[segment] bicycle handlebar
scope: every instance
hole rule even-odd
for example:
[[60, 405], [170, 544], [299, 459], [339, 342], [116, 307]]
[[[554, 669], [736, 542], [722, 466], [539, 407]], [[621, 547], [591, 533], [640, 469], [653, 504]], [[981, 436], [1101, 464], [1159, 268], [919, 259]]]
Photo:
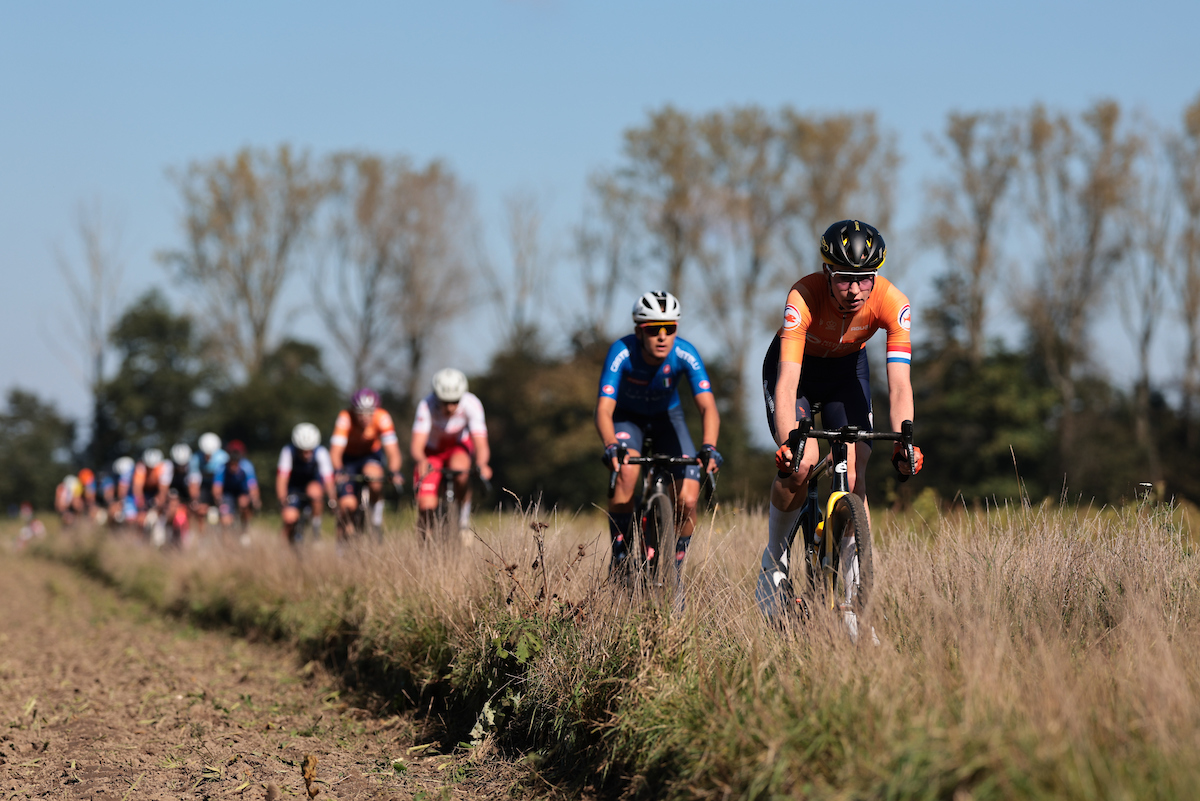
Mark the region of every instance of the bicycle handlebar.
[[[703, 465], [703, 461], [698, 457], [678, 457], [655, 454], [648, 456], [627, 457], [628, 449], [622, 445], [618, 445], [617, 454], [618, 465], [645, 465], [678, 466]], [[612, 498], [615, 493], [615, 489], [620, 471], [613, 471], [610, 475], [608, 497]], [[715, 490], [715, 473], [708, 473], [709, 478], [708, 487], [706, 491], [709, 498]]]
[[[799, 446], [801, 439], [815, 438], [835, 442], [852, 443], [879, 440], [900, 442], [904, 448], [910, 469], [909, 475], [901, 473], [899, 479], [902, 484], [915, 472], [915, 453], [913, 447], [913, 422], [909, 420], [902, 421], [901, 432], [873, 432], [863, 431], [854, 426], [845, 426], [837, 430], [821, 430], [813, 428], [813, 421], [809, 418], [803, 418], [788, 436], [787, 443], [793, 454], [789, 473], [797, 473], [803, 456], [803, 451]], [[779, 477], [786, 478], [788, 474], [781, 472]]]

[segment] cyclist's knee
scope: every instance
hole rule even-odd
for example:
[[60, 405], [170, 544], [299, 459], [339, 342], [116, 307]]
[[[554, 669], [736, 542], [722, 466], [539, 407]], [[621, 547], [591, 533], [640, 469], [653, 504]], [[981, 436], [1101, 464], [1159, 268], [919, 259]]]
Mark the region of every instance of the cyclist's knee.
[[294, 507], [284, 507], [281, 514], [282, 522], [286, 525], [293, 525], [299, 520], [299, 510]]

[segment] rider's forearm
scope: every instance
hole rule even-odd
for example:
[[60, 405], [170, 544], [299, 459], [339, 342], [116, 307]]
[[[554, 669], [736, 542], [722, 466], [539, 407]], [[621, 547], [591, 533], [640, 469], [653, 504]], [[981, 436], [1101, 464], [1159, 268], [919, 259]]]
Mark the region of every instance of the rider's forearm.
[[425, 449], [428, 442], [428, 434], [413, 432], [410, 444], [410, 456], [415, 463], [421, 463], [424, 459]]
[[904, 364], [892, 363], [887, 366], [890, 411], [889, 417], [893, 431], [900, 431], [904, 421], [913, 419], [914, 411], [914, 404], [911, 380], [910, 367]]
[[704, 407], [702, 411], [702, 444], [707, 444], [715, 447], [718, 441], [720, 425], [720, 417], [715, 402]]
[[486, 436], [478, 436], [473, 438], [475, 450], [475, 461], [477, 465], [482, 467], [490, 464], [490, 447]]
[[385, 446], [385, 454], [387, 458], [389, 471], [395, 474], [400, 472], [402, 465], [402, 457], [398, 443]]
[[798, 426], [798, 420], [796, 416], [796, 404], [801, 369], [799, 364], [790, 362], [780, 362], [779, 367], [779, 372], [774, 395], [775, 409], [775, 424], [777, 444], [783, 444], [789, 434]]
[[341, 471], [343, 468], [343, 464], [344, 446], [338, 445], [331, 445], [329, 449], [330, 460], [335, 471]]
[[612, 444], [617, 441], [613, 417], [613, 413], [615, 409], [615, 401], [608, 398], [600, 398], [597, 404], [595, 415], [595, 426], [604, 446]]

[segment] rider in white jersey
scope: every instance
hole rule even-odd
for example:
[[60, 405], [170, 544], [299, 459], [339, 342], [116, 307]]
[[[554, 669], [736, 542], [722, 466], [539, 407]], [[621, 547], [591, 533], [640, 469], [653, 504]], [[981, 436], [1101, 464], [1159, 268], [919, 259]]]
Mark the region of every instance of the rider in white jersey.
[[468, 528], [471, 505], [471, 494], [468, 472], [472, 464], [477, 466], [481, 477], [486, 481], [491, 479], [490, 452], [483, 405], [479, 398], [468, 391], [466, 376], [458, 370], [448, 368], [437, 372], [433, 382], [434, 391], [419, 402], [413, 425], [410, 451], [415, 463], [416, 495], [423, 528], [428, 526], [438, 505], [438, 489], [443, 469], [460, 471], [455, 480], [457, 498], [461, 498], [460, 528]]

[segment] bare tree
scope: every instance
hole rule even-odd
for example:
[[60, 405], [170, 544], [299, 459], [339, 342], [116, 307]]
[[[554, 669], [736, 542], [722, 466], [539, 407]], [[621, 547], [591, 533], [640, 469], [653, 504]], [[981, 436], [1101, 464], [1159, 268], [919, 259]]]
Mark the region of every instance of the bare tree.
[[245, 148], [230, 160], [219, 158], [206, 162], [196, 162], [172, 177], [182, 196], [186, 248], [161, 254], [160, 260], [202, 291], [207, 320], [214, 326], [214, 339], [229, 362], [250, 374], [257, 372], [268, 349], [272, 322], [284, 285], [297, 267], [298, 253], [305, 242], [318, 207], [328, 190], [328, 181], [310, 168], [308, 155], [295, 155], [287, 145], [282, 145], [273, 153]]
[[1182, 380], [1182, 411], [1187, 428], [1188, 445], [1194, 448], [1200, 441], [1200, 427], [1197, 423], [1200, 388], [1200, 96], [1185, 110], [1183, 133], [1171, 138], [1167, 147], [1178, 194], [1184, 213], [1179, 242], [1178, 260], [1172, 260], [1172, 273], [1179, 296], [1179, 310], [1186, 334], [1186, 352]]
[[[98, 448], [103, 439], [99, 434], [106, 425], [104, 409], [105, 364], [109, 330], [115, 318], [123, 271], [120, 255], [120, 235], [118, 226], [106, 217], [99, 200], [77, 206], [75, 226], [81, 249], [81, 261], [72, 260], [60, 249], [56, 255], [57, 265], [65, 283], [73, 312], [66, 329], [84, 357], [83, 375], [92, 399], [92, 444]], [[99, 464], [105, 455], [94, 451], [91, 456], [95, 464]]]
[[[789, 145], [800, 166], [794, 175], [792, 192], [804, 200], [796, 223], [789, 228], [785, 241], [801, 274], [820, 269], [818, 239], [829, 225], [841, 219], [856, 218], [870, 223], [887, 234], [894, 206], [893, 187], [900, 161], [895, 134], [881, 128], [875, 115], [870, 112], [821, 116], [804, 115], [789, 108], [783, 111], [783, 124]], [[796, 278], [794, 268], [779, 278], [789, 286]]]
[[1124, 259], [1130, 243], [1120, 217], [1129, 207], [1136, 187], [1134, 164], [1144, 145], [1140, 138], [1121, 129], [1119, 104], [1101, 100], [1081, 115], [1080, 127], [1064, 114], [1053, 114], [1036, 105], [1029, 117], [1025, 141], [1030, 166], [1027, 207], [1041, 250], [1030, 286], [1020, 305], [1046, 370], [1062, 401], [1058, 432], [1060, 472], [1070, 478], [1075, 450], [1076, 383], [1089, 358], [1089, 326], [1114, 268]]
[[489, 283], [491, 295], [504, 326], [506, 343], [513, 344], [533, 333], [538, 327], [535, 311], [546, 294], [550, 260], [543, 233], [543, 214], [537, 197], [528, 191], [509, 194], [504, 200], [507, 244], [512, 268], [501, 273], [487, 258], [482, 261], [483, 271]]
[[[738, 385], [726, 391], [738, 420], [744, 418], [746, 396], [744, 382], [754, 335], [762, 330], [764, 320], [775, 323], [774, 314], [762, 314], [763, 291], [770, 281], [782, 233], [799, 215], [805, 200], [790, 180], [798, 162], [776, 118], [759, 107], [744, 107], [708, 114], [696, 124], [705, 163], [705, 181], [714, 200], [711, 228], [728, 242], [730, 254], [728, 259], [705, 258], [697, 260], [705, 276], [706, 310], [714, 316], [731, 375], [738, 377]], [[769, 306], [775, 310], [778, 298], [772, 298]]]
[[996, 246], [1000, 236], [1002, 203], [1009, 193], [1020, 162], [1021, 128], [1016, 114], [999, 113], [949, 114], [943, 140], [934, 142], [939, 157], [949, 165], [950, 176], [928, 187], [929, 212], [926, 223], [927, 235], [946, 258], [947, 272], [939, 278], [941, 326], [950, 341], [944, 345], [957, 344], [977, 366], [983, 359], [987, 303], [997, 272]]
[[[1125, 221], [1130, 245], [1128, 260], [1131, 281], [1123, 284], [1118, 296], [1118, 304], [1135, 349], [1137, 372], [1134, 387], [1135, 438], [1145, 456], [1150, 480], [1157, 483], [1164, 479], [1151, 412], [1151, 347], [1161, 321], [1170, 266], [1173, 218], [1176, 204], [1174, 188], [1165, 178], [1160, 149], [1145, 147], [1135, 169], [1138, 180]], [[1161, 138], [1148, 133], [1143, 137], [1148, 143]]]
[[396, 386], [410, 401], [416, 398], [439, 332], [465, 308], [470, 292], [470, 277], [460, 243], [473, 224], [469, 197], [452, 173], [439, 160], [417, 170], [404, 158], [387, 160], [372, 154], [341, 153], [330, 159], [335, 180], [327, 239], [329, 258], [320, 271], [314, 289], [315, 306], [334, 342], [348, 362], [354, 387], [381, 381]]
[[605, 337], [607, 322], [612, 315], [617, 291], [640, 265], [636, 198], [609, 173], [597, 172], [589, 178], [589, 207], [585, 212], [584, 220], [574, 231], [574, 254], [580, 265], [585, 301], [585, 319], [579, 321], [579, 333], [597, 342]]
[[679, 296], [685, 296], [684, 276], [687, 265], [703, 256], [703, 242], [708, 223], [707, 188], [704, 183], [706, 167], [699, 151], [694, 119], [670, 106], [651, 113], [646, 126], [625, 131], [624, 162], [614, 175], [628, 195], [638, 203], [642, 224], [652, 251], [665, 268], [666, 289]]

